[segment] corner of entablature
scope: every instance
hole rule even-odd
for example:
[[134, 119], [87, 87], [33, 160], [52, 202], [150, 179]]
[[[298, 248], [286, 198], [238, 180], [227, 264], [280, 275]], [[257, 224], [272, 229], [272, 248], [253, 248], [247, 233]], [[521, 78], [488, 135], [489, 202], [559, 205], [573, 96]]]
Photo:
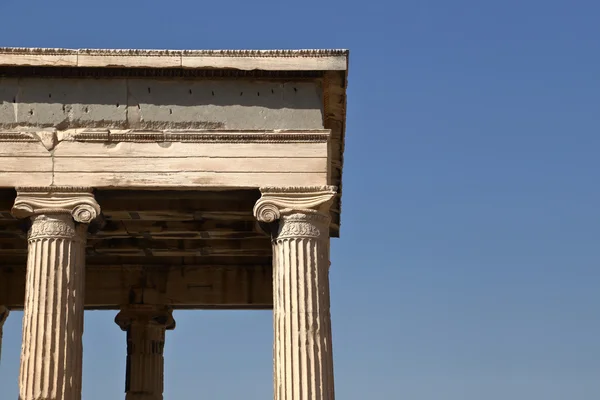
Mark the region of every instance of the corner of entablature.
[[337, 193], [337, 187], [333, 186], [317, 186], [313, 187], [266, 187], [260, 188], [262, 196], [256, 203], [253, 211], [255, 216], [259, 222], [270, 224], [280, 219], [283, 214], [297, 212], [315, 212], [327, 214], [332, 203]]
[[16, 218], [25, 218], [45, 214], [70, 214], [76, 222], [88, 224], [95, 220], [101, 214], [101, 208], [95, 199], [91, 188], [83, 187], [16, 187], [17, 195], [11, 211]]

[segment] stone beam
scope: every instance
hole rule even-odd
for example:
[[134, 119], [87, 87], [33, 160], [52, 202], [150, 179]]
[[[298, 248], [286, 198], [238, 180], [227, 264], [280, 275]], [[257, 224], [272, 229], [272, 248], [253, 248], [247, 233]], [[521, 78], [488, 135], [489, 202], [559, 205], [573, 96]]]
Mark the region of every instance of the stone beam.
[[[183, 266], [125, 266], [95, 265], [86, 267], [86, 277], [85, 308], [89, 310], [100, 309], [119, 309], [121, 305], [142, 303], [151, 304], [164, 304], [177, 309], [199, 309], [212, 308], [235, 309], [272, 309], [272, 267], [268, 265], [224, 266], [195, 265]], [[0, 269], [0, 303], [11, 309], [22, 309], [25, 292], [25, 267], [2, 265]]]
[[278, 185], [327, 185], [329, 175], [328, 152], [330, 132], [326, 130], [278, 131], [187, 131], [183, 132], [161, 131], [134, 131], [117, 132], [105, 130], [94, 130], [12, 132], [0, 132], [0, 187], [29, 186], [62, 186], [75, 182], [98, 189], [107, 188], [151, 189], [161, 188], [192, 189], [204, 188], [241, 189]]

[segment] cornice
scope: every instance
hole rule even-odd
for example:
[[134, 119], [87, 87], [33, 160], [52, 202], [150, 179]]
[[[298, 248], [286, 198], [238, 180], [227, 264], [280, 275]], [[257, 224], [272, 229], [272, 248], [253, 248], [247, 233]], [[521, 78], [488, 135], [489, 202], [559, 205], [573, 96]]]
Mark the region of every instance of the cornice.
[[173, 56], [199, 56], [222, 57], [318, 57], [341, 56], [347, 56], [350, 52], [346, 49], [286, 49], [264, 50], [240, 49], [191, 50], [148, 49], [86, 49], [46, 48], [6, 47], [0, 47], [0, 54], [46, 55], [77, 55], [79, 54], [103, 56], [132, 56], [137, 57], [141, 56], [148, 57]]
[[9, 66], [20, 67], [29, 66], [62, 67], [95, 67], [112, 68], [119, 67], [161, 69], [168, 68], [193, 69], [203, 69], [210, 68], [220, 70], [226, 69], [278, 71], [347, 71], [348, 50], [338, 49], [262, 50], [153, 50], [131, 49], [71, 49], [49, 48], [0, 48], [0, 66]]

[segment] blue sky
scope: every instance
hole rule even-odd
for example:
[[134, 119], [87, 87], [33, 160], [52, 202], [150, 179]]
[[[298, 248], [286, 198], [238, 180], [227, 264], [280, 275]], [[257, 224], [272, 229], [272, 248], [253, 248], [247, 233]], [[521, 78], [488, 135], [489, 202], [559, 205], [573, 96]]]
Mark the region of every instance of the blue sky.
[[[229, 1], [225, 2], [104, 0], [100, 2], [3, 0], [0, 4], [0, 46], [92, 48], [347, 48], [351, 49], [341, 238], [332, 242], [331, 290], [337, 399], [351, 400], [380, 399], [442, 400], [596, 400], [600, 398], [600, 110], [600, 3], [593, 1], [442, 1]], [[167, 336], [165, 398], [181, 400], [212, 399], [272, 399], [272, 320], [270, 312], [176, 311], [177, 329]], [[90, 312], [86, 313], [83, 400], [124, 399], [125, 334], [113, 323], [115, 312]], [[5, 325], [0, 381], [1, 399], [16, 399], [22, 313], [14, 312]]]

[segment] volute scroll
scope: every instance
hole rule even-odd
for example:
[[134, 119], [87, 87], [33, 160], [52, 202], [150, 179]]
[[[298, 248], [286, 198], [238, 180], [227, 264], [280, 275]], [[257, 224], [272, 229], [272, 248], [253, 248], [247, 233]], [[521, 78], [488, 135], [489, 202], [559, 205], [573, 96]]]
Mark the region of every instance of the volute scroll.
[[56, 187], [40, 188], [29, 187], [25, 188], [17, 188], [17, 196], [11, 211], [16, 218], [24, 218], [42, 215], [59, 214], [69, 214], [77, 222], [85, 224], [89, 224], [99, 216], [101, 212], [101, 208], [95, 199], [91, 188], [75, 187]]
[[285, 187], [281, 188], [273, 187], [261, 188], [262, 197], [256, 203], [253, 211], [255, 216], [259, 222], [268, 223], [272, 223], [280, 219], [283, 214], [290, 214], [296, 212], [307, 212], [312, 213], [316, 212], [327, 214], [332, 203], [337, 193], [337, 187], [333, 186], [323, 186], [319, 187]]

